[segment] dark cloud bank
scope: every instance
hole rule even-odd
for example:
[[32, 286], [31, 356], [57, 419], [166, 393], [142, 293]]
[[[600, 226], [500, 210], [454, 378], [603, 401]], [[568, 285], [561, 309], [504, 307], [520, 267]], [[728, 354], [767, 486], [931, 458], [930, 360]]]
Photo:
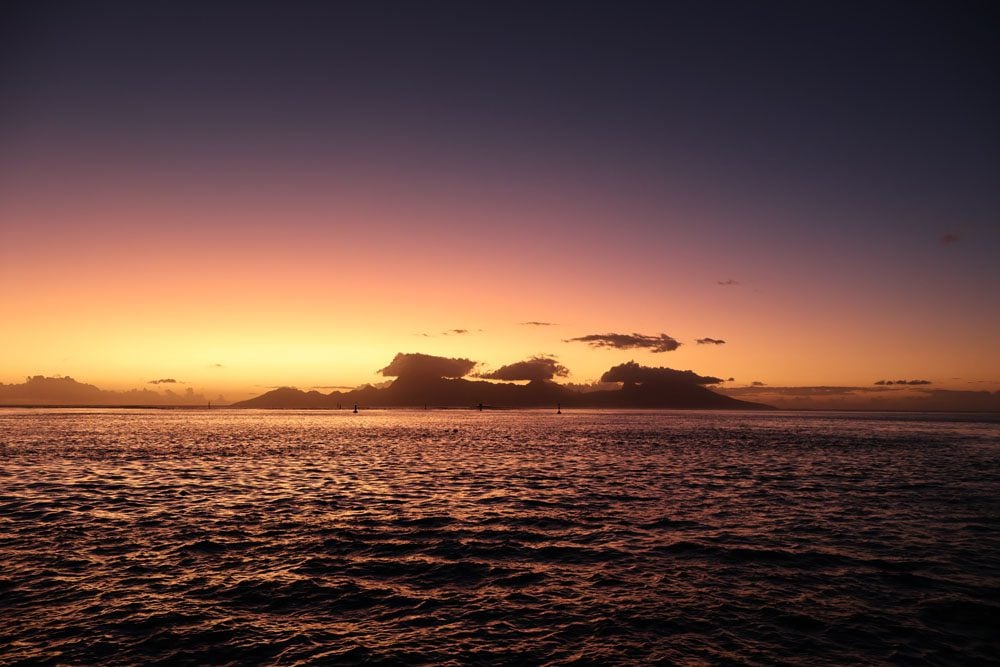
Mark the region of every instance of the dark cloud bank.
[[648, 367], [642, 366], [632, 361], [614, 367], [602, 375], [601, 382], [620, 382], [627, 385], [634, 384], [679, 384], [712, 385], [724, 382], [720, 378], [699, 375], [689, 370], [681, 371], [663, 367]]
[[564, 377], [569, 374], [569, 370], [555, 359], [550, 357], [538, 356], [530, 359], [503, 366], [492, 372], [477, 374], [476, 378], [509, 381], [545, 381], [552, 380], [557, 377]]
[[681, 343], [672, 337], [664, 333], [658, 335], [646, 335], [635, 333], [630, 334], [614, 333], [592, 334], [568, 339], [564, 342], [582, 342], [596, 348], [631, 349], [647, 349], [654, 353], [660, 353], [672, 351], [680, 347]]
[[349, 392], [305, 392], [292, 388], [282, 388], [240, 403], [234, 407], [269, 408], [347, 408], [357, 404], [364, 407], [471, 407], [481, 404], [488, 407], [567, 407], [729, 409], [765, 409], [769, 406], [739, 400], [712, 391], [705, 387], [722, 381], [717, 378], [702, 376], [690, 371], [647, 367], [631, 362], [614, 367], [604, 374], [599, 384], [569, 386], [557, 383], [552, 379], [568, 375], [568, 370], [553, 357], [539, 356], [505, 365], [495, 370], [481, 373], [474, 380], [466, 379], [479, 364], [469, 359], [440, 357], [418, 353], [400, 353], [379, 373], [396, 379], [387, 387], [364, 386]]
[[908, 386], [930, 385], [932, 382], [927, 380], [916, 379], [912, 380], [880, 380], [875, 382], [874, 385], [879, 386], [901, 385]]
[[441, 378], [460, 378], [469, 374], [475, 367], [477, 363], [471, 360], [462, 358], [450, 358], [428, 355], [420, 353], [398, 353], [389, 365], [377, 371], [382, 375], [388, 377], [413, 376]]

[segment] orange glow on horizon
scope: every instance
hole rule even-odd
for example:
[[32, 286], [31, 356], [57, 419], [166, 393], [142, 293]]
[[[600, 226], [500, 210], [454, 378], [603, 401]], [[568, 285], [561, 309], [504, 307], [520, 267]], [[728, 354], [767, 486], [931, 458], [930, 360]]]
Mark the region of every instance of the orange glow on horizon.
[[[178, 378], [206, 395], [239, 400], [282, 384], [303, 388], [354, 385], [385, 380], [376, 373], [399, 351], [471, 358], [493, 368], [541, 354], [554, 355], [572, 372], [566, 381], [592, 382], [611, 366], [630, 360], [728, 378], [735, 384], [867, 386], [884, 377], [927, 377], [937, 387], [986, 389], [1000, 387], [1000, 355], [995, 354], [999, 315], [947, 281], [915, 271], [891, 281], [874, 282], [870, 271], [834, 271], [820, 244], [792, 253], [767, 250], [748, 237], [719, 235], [735, 213], [719, 205], [699, 210], [600, 187], [591, 192], [522, 187], [524, 197], [511, 197], [502, 189], [404, 188], [388, 201], [374, 183], [324, 194], [312, 187], [275, 186], [263, 194], [172, 190], [156, 178], [125, 191], [101, 181], [71, 197], [44, 199], [31, 189], [5, 193], [0, 261], [4, 317], [0, 382], [20, 382], [28, 375], [66, 375], [110, 389], [131, 389], [163, 376]], [[595, 349], [565, 339], [605, 332], [667, 333], [684, 343], [674, 352]], [[622, 214], [663, 227], [659, 240], [621, 232], [614, 219]], [[727, 340], [724, 345], [697, 345], [704, 336]], [[523, 326], [530, 320], [553, 322], [556, 326]], [[444, 335], [456, 328], [470, 333]]]

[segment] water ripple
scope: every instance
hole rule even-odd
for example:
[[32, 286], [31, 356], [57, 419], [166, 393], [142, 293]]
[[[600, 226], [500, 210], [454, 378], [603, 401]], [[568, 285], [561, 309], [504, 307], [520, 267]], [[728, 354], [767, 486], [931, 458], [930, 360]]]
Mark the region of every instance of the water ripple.
[[0, 663], [108, 664], [249, 663], [718, 664], [989, 664], [1000, 659], [1000, 427], [997, 420], [952, 416], [667, 413], [407, 412], [340, 413], [213, 411], [2, 410], [0, 419]]

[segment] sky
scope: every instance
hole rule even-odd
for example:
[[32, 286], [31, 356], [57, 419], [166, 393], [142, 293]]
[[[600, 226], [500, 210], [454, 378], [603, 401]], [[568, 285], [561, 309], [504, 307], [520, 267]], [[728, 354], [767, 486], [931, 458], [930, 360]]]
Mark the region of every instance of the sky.
[[[1000, 390], [1000, 96], [996, 15], [985, 2], [751, 3], [55, 2], [5, 3], [0, 33], [0, 383], [21, 382], [28, 375], [66, 376], [121, 391], [169, 378], [204, 395], [240, 400], [275, 386], [333, 387], [385, 380], [378, 373], [399, 351], [472, 358], [486, 371], [539, 355], [552, 355], [571, 372], [565, 380], [583, 383], [628, 360], [730, 379], [728, 386], [872, 386], [880, 380], [922, 380], [941, 390]], [[674, 339], [677, 348], [626, 347], [608, 334]]]

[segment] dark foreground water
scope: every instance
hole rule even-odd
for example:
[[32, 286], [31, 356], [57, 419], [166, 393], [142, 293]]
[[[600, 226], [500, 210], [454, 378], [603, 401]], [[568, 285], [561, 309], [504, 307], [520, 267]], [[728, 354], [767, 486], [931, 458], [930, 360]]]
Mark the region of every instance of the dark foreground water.
[[953, 416], [683, 413], [404, 412], [334, 413], [207, 411], [0, 410], [0, 662], [85, 664], [220, 663], [524, 663], [863, 664], [876, 663], [983, 664], [1000, 660], [1000, 423], [984, 418]]

